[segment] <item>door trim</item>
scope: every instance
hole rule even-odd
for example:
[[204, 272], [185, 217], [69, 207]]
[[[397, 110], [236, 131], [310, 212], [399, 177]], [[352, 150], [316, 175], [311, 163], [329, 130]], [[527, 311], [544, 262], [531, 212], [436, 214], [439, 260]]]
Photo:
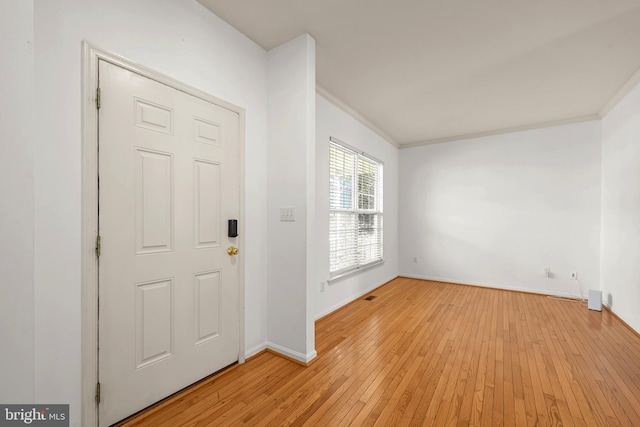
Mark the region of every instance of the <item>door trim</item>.
[[[95, 250], [96, 238], [98, 230], [98, 189], [97, 185], [98, 165], [98, 114], [96, 106], [96, 89], [98, 85], [98, 62], [102, 60], [151, 79], [183, 92], [237, 113], [239, 117], [238, 142], [239, 146], [240, 180], [240, 193], [239, 198], [240, 216], [239, 221], [243, 228], [245, 223], [245, 110], [198, 89], [180, 82], [170, 77], [84, 41], [83, 45], [82, 130], [82, 195], [81, 284], [81, 394], [82, 398], [81, 413], [81, 426], [97, 426], [98, 418], [98, 410], [95, 398], [95, 391], [98, 378], [98, 266]], [[239, 346], [238, 363], [245, 363], [245, 251], [241, 251], [238, 257], [239, 269], [238, 298]], [[244, 233], [240, 230], [238, 242], [241, 248], [245, 247]]]

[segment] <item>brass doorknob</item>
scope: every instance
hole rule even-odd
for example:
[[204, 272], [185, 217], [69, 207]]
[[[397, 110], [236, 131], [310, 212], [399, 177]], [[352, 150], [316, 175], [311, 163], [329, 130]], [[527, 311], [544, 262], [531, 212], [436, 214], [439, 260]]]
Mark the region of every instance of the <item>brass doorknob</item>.
[[238, 254], [239, 253], [239, 249], [233, 246], [230, 246], [227, 251], [228, 255], [233, 256]]

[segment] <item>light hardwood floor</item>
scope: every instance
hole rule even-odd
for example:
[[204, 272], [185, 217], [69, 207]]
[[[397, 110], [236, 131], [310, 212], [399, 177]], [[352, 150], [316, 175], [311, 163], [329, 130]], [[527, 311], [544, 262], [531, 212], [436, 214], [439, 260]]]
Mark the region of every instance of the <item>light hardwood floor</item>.
[[269, 353], [261, 353], [244, 364], [207, 379], [124, 422], [124, 426], [248, 425], [255, 426], [306, 425], [311, 426], [423, 425], [428, 426], [533, 426], [542, 425], [585, 426], [640, 426], [640, 337], [609, 312], [591, 312], [581, 303], [529, 294], [402, 278], [398, 278], [371, 293], [377, 297], [371, 301], [360, 299], [316, 322], [317, 361], [305, 367]]

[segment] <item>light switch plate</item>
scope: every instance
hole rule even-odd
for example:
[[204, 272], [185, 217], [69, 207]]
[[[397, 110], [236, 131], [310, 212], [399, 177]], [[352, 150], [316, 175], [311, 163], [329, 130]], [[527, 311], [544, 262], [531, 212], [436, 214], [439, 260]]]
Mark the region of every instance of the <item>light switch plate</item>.
[[294, 222], [295, 220], [295, 207], [291, 206], [287, 206], [289, 207], [281, 207], [280, 210], [280, 221], [285, 221]]

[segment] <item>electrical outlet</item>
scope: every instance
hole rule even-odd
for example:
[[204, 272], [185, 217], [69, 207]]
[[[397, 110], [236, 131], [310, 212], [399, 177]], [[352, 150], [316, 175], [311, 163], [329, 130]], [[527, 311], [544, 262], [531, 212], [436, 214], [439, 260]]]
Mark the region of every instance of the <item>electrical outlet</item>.
[[578, 278], [578, 272], [571, 272], [570, 275], [570, 279], [575, 280], [579, 279]]
[[322, 281], [320, 283], [320, 292], [325, 292], [325, 283], [326, 282]]
[[418, 261], [417, 262], [417, 257], [413, 257], [413, 263], [417, 263]]

